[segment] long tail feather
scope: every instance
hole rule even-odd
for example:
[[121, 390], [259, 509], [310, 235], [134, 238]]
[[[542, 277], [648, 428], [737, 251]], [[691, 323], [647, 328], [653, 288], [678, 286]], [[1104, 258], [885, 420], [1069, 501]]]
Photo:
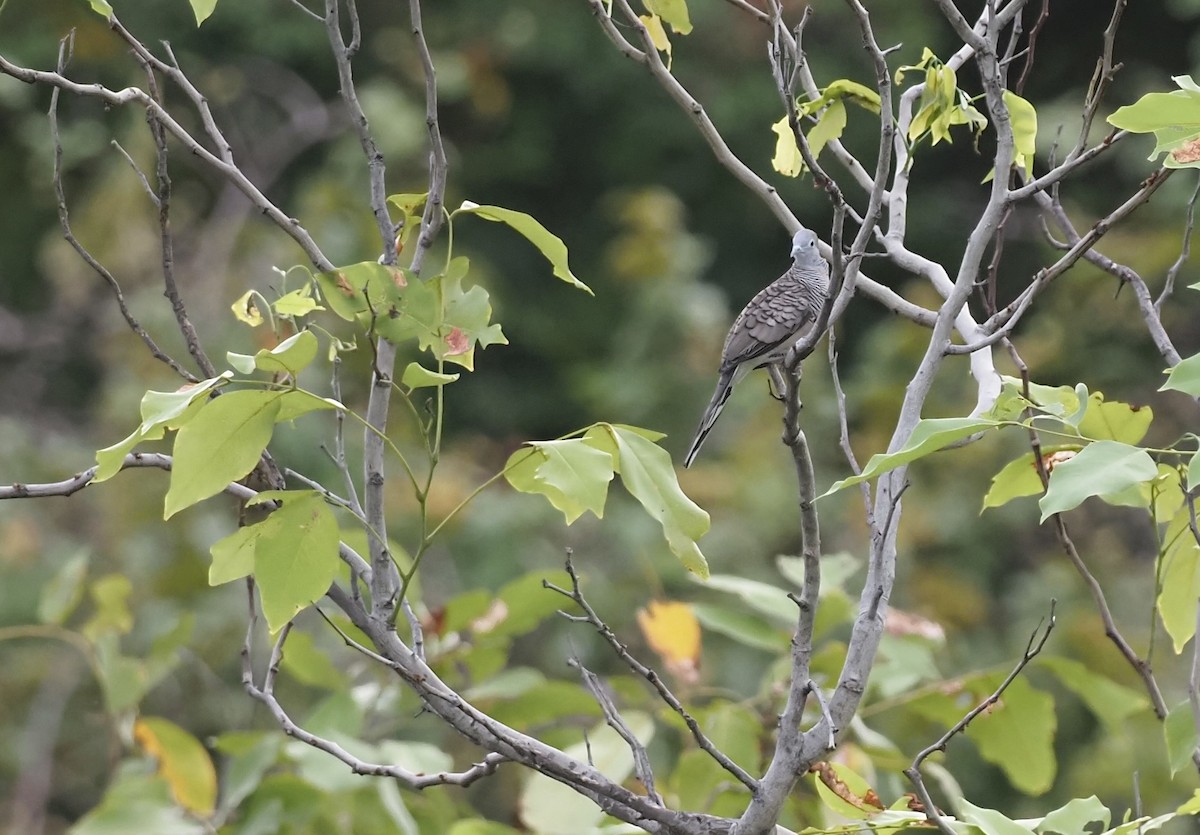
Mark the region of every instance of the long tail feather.
[[736, 377], [734, 371], [721, 371], [715, 392], [704, 413], [684, 460], [684, 468], [690, 467], [698, 452], [720, 415], [723, 408], [731, 393]]

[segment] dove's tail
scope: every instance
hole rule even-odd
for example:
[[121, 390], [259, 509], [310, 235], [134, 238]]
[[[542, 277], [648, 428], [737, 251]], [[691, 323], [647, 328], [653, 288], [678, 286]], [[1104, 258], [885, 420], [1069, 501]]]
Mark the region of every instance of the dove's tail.
[[720, 415], [730, 395], [737, 378], [736, 369], [722, 370], [720, 374], [715, 392], [704, 413], [684, 460], [684, 467], [690, 467], [704, 442]]

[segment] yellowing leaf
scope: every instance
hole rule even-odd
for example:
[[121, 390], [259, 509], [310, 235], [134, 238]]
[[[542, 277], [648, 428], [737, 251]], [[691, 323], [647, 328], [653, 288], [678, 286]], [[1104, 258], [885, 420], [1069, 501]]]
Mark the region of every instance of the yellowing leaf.
[[235, 317], [240, 321], [253, 327], [261, 325], [264, 320], [257, 304], [255, 291], [249, 289], [230, 306]]
[[772, 159], [772, 167], [778, 172], [786, 176], [793, 177], [799, 176], [805, 168], [801, 154], [787, 116], [785, 116], [771, 126], [777, 137], [774, 155]]
[[644, 0], [644, 4], [649, 12], [667, 22], [675, 33], [686, 36], [692, 30], [686, 0]]
[[167, 781], [174, 799], [180, 806], [202, 817], [207, 817], [214, 812], [217, 790], [217, 777], [211, 758], [199, 741], [177, 725], [159, 717], [144, 717], [134, 724], [134, 738], [147, 753], [157, 759], [159, 774]]
[[698, 679], [701, 644], [700, 625], [689, 604], [673, 601], [651, 601], [647, 608], [638, 610], [637, 615], [638, 624], [647, 643], [660, 657], [671, 672], [684, 682], [695, 683]]
[[1003, 93], [1003, 98], [1009, 112], [1014, 142], [1014, 164], [1022, 168], [1032, 177], [1033, 171], [1033, 160], [1036, 148], [1037, 117], [1033, 105], [1023, 98], [1007, 89]]
[[670, 41], [662, 24], [662, 20], [656, 15], [643, 15], [638, 17], [645, 27], [656, 49], [668, 55], [668, 68], [670, 68], [670, 59], [672, 55], [672, 49]]

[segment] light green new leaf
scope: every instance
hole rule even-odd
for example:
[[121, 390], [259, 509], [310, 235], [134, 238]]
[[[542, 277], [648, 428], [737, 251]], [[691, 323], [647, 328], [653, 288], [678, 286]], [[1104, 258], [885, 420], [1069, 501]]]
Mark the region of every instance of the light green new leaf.
[[1200, 448], [1191, 457], [1187, 465], [1187, 488], [1190, 493], [1200, 482]]
[[442, 386], [456, 381], [460, 378], [460, 373], [438, 373], [425, 368], [415, 361], [407, 365], [401, 377], [401, 384], [411, 389]]
[[274, 511], [263, 524], [273, 523], [272, 529], [265, 535], [259, 537], [255, 548], [254, 573], [260, 593], [263, 611], [271, 632], [275, 632], [297, 613], [325, 594], [336, 576], [340, 561], [338, 555], [338, 529], [335, 517], [320, 495], [312, 490], [286, 494], [282, 507]]
[[958, 418], [923, 419], [918, 423], [904, 447], [893, 453], [874, 454], [861, 474], [836, 482], [818, 498], [823, 498], [849, 486], [853, 486], [938, 451], [951, 444], [975, 433], [1000, 426], [998, 420], [982, 417], [964, 417]]
[[1184, 700], [1170, 709], [1164, 721], [1163, 726], [1168, 762], [1172, 777], [1191, 765], [1191, 757], [1199, 742], [1194, 715], [1189, 700]]
[[690, 21], [686, 0], [644, 0], [644, 4], [648, 11], [657, 16], [669, 24], [674, 32], [681, 35], [688, 35], [692, 30], [692, 25]]
[[1042, 835], [1084, 835], [1088, 832], [1096, 830], [1090, 825], [1099, 822], [1101, 830], [1107, 829], [1111, 821], [1111, 812], [1094, 794], [1086, 798], [1074, 798], [1063, 806], [1047, 814], [1036, 827], [1036, 831]]
[[301, 317], [313, 312], [326, 310], [312, 296], [312, 284], [307, 284], [296, 290], [288, 292], [271, 304], [276, 314], [285, 317]]
[[249, 374], [256, 370], [274, 373], [285, 373], [294, 377], [315, 359], [318, 349], [318, 339], [311, 331], [302, 330], [270, 349], [262, 349], [253, 356], [231, 352], [227, 352], [227, 360], [236, 370], [244, 374]]
[[[1002, 769], [1011, 783], [1022, 792], [1031, 795], [1040, 795], [1051, 788], [1056, 770], [1056, 762], [1053, 745], [1056, 728], [1054, 701], [1051, 695], [1035, 689], [1023, 678], [1018, 677], [1006, 689], [1001, 700], [991, 711], [980, 716], [968, 727], [967, 734], [977, 745], [981, 756]], [[1000, 684], [999, 678], [988, 677], [988, 687]]]
[[798, 177], [805, 169], [804, 162], [787, 117], [786, 116], [772, 125], [772, 129], [776, 136], [775, 152], [772, 161], [773, 168], [781, 174], [791, 177]]
[[202, 25], [211, 15], [215, 9], [218, 0], [189, 0], [191, 6], [193, 10], [196, 20], [198, 26]]
[[1037, 663], [1053, 672], [1063, 686], [1074, 693], [1101, 722], [1109, 733], [1118, 734], [1124, 729], [1126, 720], [1132, 715], [1146, 708], [1149, 703], [1146, 695], [1119, 684], [1107, 677], [1091, 671], [1081, 662], [1069, 658], [1041, 656]]
[[113, 12], [113, 8], [107, 0], [89, 0], [89, 4], [92, 10], [99, 15], [108, 19], [112, 18]]
[[291, 389], [278, 393], [280, 405], [279, 411], [275, 418], [276, 423], [282, 423], [294, 420], [301, 416], [315, 411], [330, 410], [345, 411], [345, 406], [335, 399], [323, 397], [303, 389]]
[[976, 826], [986, 835], [1033, 835], [1033, 830], [1009, 818], [995, 810], [978, 807], [963, 799], [959, 801], [959, 815], [962, 821]]
[[667, 56], [667, 67], [669, 71], [672, 65], [673, 53], [672, 45], [664, 27], [662, 19], [656, 15], [639, 15], [639, 20], [645, 28], [648, 35], [655, 48]]
[[1003, 93], [1003, 99], [1008, 109], [1014, 141], [1014, 164], [1022, 168], [1031, 176], [1033, 175], [1033, 161], [1036, 148], [1037, 119], [1036, 112], [1032, 104], [1012, 91], [1006, 89]]
[[1150, 407], [1134, 405], [1118, 401], [1106, 402], [1101, 392], [1094, 392], [1087, 398], [1087, 411], [1077, 425], [1081, 435], [1092, 440], [1110, 440], [1130, 444], [1138, 444], [1145, 436], [1153, 419], [1153, 411]]
[[1156, 139], [1156, 146], [1148, 159], [1154, 160], [1162, 153], [1168, 154], [1164, 164], [1167, 168], [1200, 167], [1200, 90], [1188, 75], [1172, 77], [1182, 89], [1167, 93], [1151, 93], [1144, 96], [1132, 105], [1121, 107], [1109, 117], [1108, 121], [1116, 127], [1138, 133], [1154, 132]]
[[[1017, 498], [1036, 495], [1042, 492], [1042, 484], [1032, 452], [1027, 453], [1011, 461], [993, 476], [991, 485], [984, 497], [981, 512], [989, 508], [1000, 507]], [[1044, 447], [1043, 452], [1048, 453], [1062, 448], [1058, 447], [1053, 449]]]
[[1193, 815], [1200, 814], [1200, 789], [1194, 791], [1192, 797], [1176, 808], [1176, 814], [1184, 814]]
[[840, 101], [834, 101], [823, 112], [814, 126], [810, 130], [807, 137], [813, 158], [817, 159], [827, 143], [840, 138], [847, 123], [847, 115], [845, 105]]
[[232, 376], [232, 372], [227, 371], [217, 377], [194, 384], [188, 384], [173, 392], [147, 391], [142, 399], [140, 409], [142, 423], [126, 438], [111, 446], [98, 451], [96, 457], [98, 466], [91, 483], [97, 483], [107, 480], [121, 470], [126, 455], [142, 442], [162, 439], [167, 429], [176, 429], [183, 425], [204, 405], [202, 397], [215, 386]]
[[576, 278], [569, 268], [567, 248], [561, 239], [550, 232], [540, 223], [528, 214], [495, 206], [481, 205], [465, 200], [460, 208], [452, 213], [452, 217], [461, 214], [472, 214], [490, 221], [504, 223], [530, 241], [552, 265], [554, 275], [593, 296], [593, 291], [585, 284]]
[[828, 101], [843, 99], [849, 100], [861, 107], [877, 114], [881, 111], [881, 100], [877, 91], [857, 82], [847, 79], [837, 79], [829, 84], [822, 92], [822, 98]]
[[1155, 463], [1145, 450], [1126, 444], [1113, 441], [1098, 441], [1087, 446], [1071, 459], [1055, 467], [1051, 474], [1047, 492], [1039, 501], [1043, 522], [1051, 515], [1073, 509], [1089, 497], [1098, 496], [1112, 503], [1123, 500], [1121, 492], [1157, 477], [1158, 473]]
[[749, 608], [785, 625], [794, 625], [796, 618], [796, 605], [788, 596], [787, 590], [759, 581], [732, 575], [713, 575], [703, 584], [708, 588], [737, 595]]
[[609, 483], [614, 475], [614, 457], [578, 438], [558, 441], [532, 442], [533, 449], [523, 449], [513, 453], [505, 469], [505, 477], [514, 488], [521, 492], [542, 494], [558, 509], [564, 513], [567, 524], [571, 524], [589, 509], [597, 518], [602, 518]]
[[276, 417], [280, 409], [280, 393], [255, 390], [229, 392], [209, 402], [177, 433], [169, 488], [165, 497], [164, 518], [168, 519], [180, 510], [218, 493], [230, 483], [244, 476], [253, 469], [272, 436]]
[[707, 563], [696, 542], [708, 531], [710, 523], [709, 515], [684, 494], [678, 483], [670, 456], [666, 451], [642, 435], [619, 425], [603, 424], [587, 433], [607, 434], [615, 441], [618, 451], [618, 471], [626, 488], [643, 506], [650, 515], [661, 523], [670, 549], [687, 569], [702, 577], [708, 577]]
[[1195, 632], [1197, 602], [1200, 597], [1200, 548], [1190, 530], [1190, 516], [1188, 508], [1184, 507], [1179, 510], [1169, 524], [1164, 535], [1161, 574], [1161, 589], [1156, 604], [1160, 617], [1167, 632], [1171, 637], [1175, 653], [1181, 653]]
[[254, 567], [254, 555], [258, 539], [272, 530], [271, 516], [264, 521], [240, 528], [230, 535], [219, 540], [210, 547], [212, 561], [209, 572], [209, 582], [212, 587], [245, 577], [253, 573]]
[[1162, 391], [1174, 390], [1180, 391], [1195, 397], [1200, 395], [1200, 353], [1186, 358], [1170, 369], [1167, 380], [1158, 390]]

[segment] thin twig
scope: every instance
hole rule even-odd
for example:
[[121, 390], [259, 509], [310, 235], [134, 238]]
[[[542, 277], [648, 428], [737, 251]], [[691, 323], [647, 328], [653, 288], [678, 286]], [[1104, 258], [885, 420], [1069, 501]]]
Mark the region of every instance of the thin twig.
[[1184, 227], [1179, 255], [1167, 272], [1163, 288], [1158, 298], [1154, 302], [1154, 308], [1160, 315], [1165, 300], [1171, 296], [1179, 272], [1190, 257], [1190, 248], [1195, 219], [1195, 210], [1197, 199], [1200, 195], [1200, 177], [1197, 177], [1197, 184], [1190, 197], [1187, 204]]

